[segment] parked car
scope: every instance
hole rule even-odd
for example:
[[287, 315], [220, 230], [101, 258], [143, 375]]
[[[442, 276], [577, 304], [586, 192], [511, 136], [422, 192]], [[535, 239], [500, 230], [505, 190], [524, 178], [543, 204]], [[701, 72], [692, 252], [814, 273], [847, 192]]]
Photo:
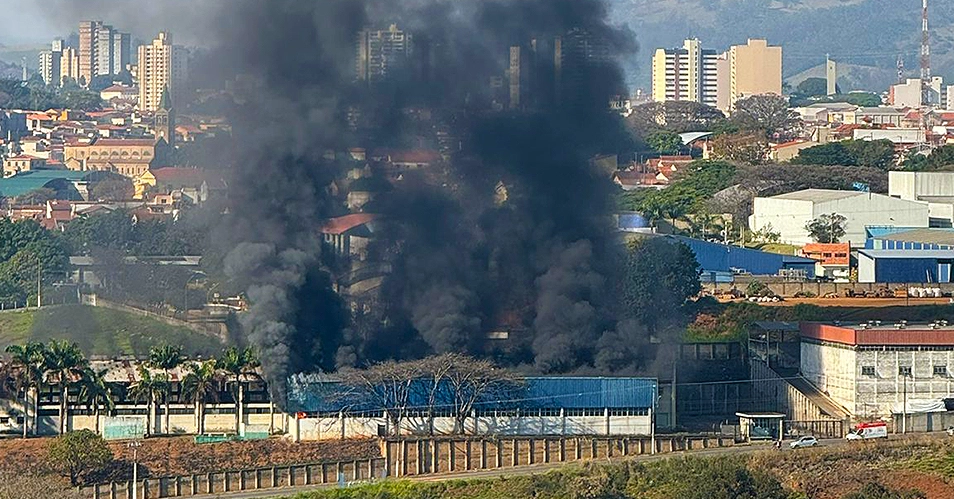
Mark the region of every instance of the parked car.
[[949, 436], [954, 436], [954, 426], [949, 426], [946, 431]]
[[804, 436], [790, 443], [790, 448], [795, 449], [806, 447], [814, 447], [818, 445], [818, 440], [813, 436]]

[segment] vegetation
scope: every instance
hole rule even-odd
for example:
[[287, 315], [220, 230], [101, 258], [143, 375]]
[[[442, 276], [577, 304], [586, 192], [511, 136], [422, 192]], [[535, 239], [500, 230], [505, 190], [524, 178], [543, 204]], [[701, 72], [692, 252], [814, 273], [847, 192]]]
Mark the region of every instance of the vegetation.
[[113, 460], [113, 454], [102, 437], [89, 430], [82, 430], [61, 435], [50, 441], [48, 462], [64, 476], [68, 477], [72, 486], [79, 485], [81, 480], [89, 474], [106, 468]]
[[89, 254], [93, 249], [122, 251], [123, 255], [144, 256], [176, 256], [201, 254], [207, 234], [202, 230], [191, 228], [189, 224], [156, 220], [136, 221], [127, 211], [119, 210], [113, 212], [74, 220], [68, 225], [63, 237], [72, 255]]
[[666, 189], [660, 190], [638, 190], [623, 194], [619, 201], [620, 208], [641, 212], [654, 222], [667, 218], [673, 222], [689, 213], [702, 211], [705, 207], [705, 203], [717, 192], [730, 186], [735, 178], [736, 167], [728, 163], [717, 161], [696, 161], [689, 166], [686, 172]]
[[[699, 265], [693, 253], [687, 245], [659, 238], [653, 238], [641, 242], [630, 247], [625, 264], [626, 271], [622, 288], [622, 303], [624, 310], [631, 311], [632, 317], [640, 323], [652, 334], [656, 334], [671, 324], [672, 320], [681, 321], [679, 312], [691, 297], [696, 296], [701, 289], [699, 281]], [[659, 314], [659, 310], [671, 311], [666, 314]]]
[[24, 85], [21, 81], [8, 79], [0, 80], [0, 108], [11, 109], [71, 109], [93, 111], [102, 109], [102, 101], [98, 93], [84, 89], [72, 82], [62, 87], [46, 86], [41, 79], [33, 78]]
[[42, 228], [39, 224], [31, 220], [13, 222], [3, 217], [0, 221], [0, 303], [12, 304], [17, 303], [23, 305], [29, 299], [35, 304], [38, 274], [44, 283], [65, 270], [68, 261], [68, 251], [55, 234]]
[[[233, 396], [240, 408], [244, 403], [244, 388], [248, 379], [258, 377], [256, 369], [261, 365], [251, 348], [239, 349], [230, 346], [216, 362], [215, 366], [225, 375], [228, 382], [233, 391]], [[238, 435], [240, 429], [240, 411], [236, 411], [235, 420], [235, 430]]]
[[87, 496], [74, 489], [67, 488], [46, 477], [32, 474], [27, 474], [22, 473], [0, 473], [0, 497], [7, 499], [34, 499], [38, 498], [49, 499], [86, 499]]
[[197, 427], [197, 432], [204, 435], [204, 409], [207, 401], [218, 402], [218, 385], [220, 378], [220, 373], [217, 368], [214, 360], [198, 363], [193, 363], [188, 366], [189, 372], [183, 380], [182, 387], [184, 398], [194, 404]]
[[928, 155], [916, 154], [908, 158], [904, 164], [905, 170], [922, 171], [948, 171], [954, 168], [954, 145], [945, 145], [935, 149]]
[[797, 114], [789, 108], [789, 101], [783, 97], [774, 95], [754, 95], [737, 101], [731, 119], [742, 131], [763, 133], [767, 137], [777, 141], [785, 141], [797, 136], [801, 125]]
[[[183, 363], [185, 359], [182, 354], [182, 347], [165, 344], [150, 349], [148, 364], [151, 368], [163, 370], [167, 380], [171, 380], [172, 376], [171, 371], [177, 368]], [[171, 396], [171, 383], [166, 383], [164, 387], [165, 391], [162, 395], [164, 401], [165, 429], [165, 433], [171, 433], [169, 404]]]
[[647, 144], [656, 152], [662, 155], [675, 154], [679, 152], [683, 145], [680, 136], [673, 132], [663, 130], [654, 133], [647, 138]]
[[768, 160], [770, 149], [768, 141], [761, 132], [742, 132], [737, 133], [718, 135], [712, 142], [712, 153], [714, 158], [729, 161], [737, 162], [752, 165], [759, 165], [764, 163]]
[[843, 499], [925, 499], [928, 497], [918, 491], [899, 491], [891, 489], [877, 482], [871, 482], [864, 486], [860, 491], [843, 496]]
[[847, 219], [845, 216], [835, 213], [830, 214], [824, 214], [806, 224], [805, 228], [811, 238], [817, 242], [831, 244], [838, 243], [841, 238], [845, 236], [846, 232], [845, 226]]
[[181, 345], [185, 354], [191, 356], [212, 354], [221, 350], [221, 344], [218, 339], [198, 333], [186, 328], [173, 326], [148, 317], [111, 309], [81, 305], [64, 305], [32, 310], [0, 313], [0, 348], [31, 341], [44, 342], [53, 339], [61, 339], [77, 343], [84, 354], [109, 356], [130, 355], [146, 356], [153, 347], [167, 343]]
[[823, 144], [802, 150], [795, 161], [802, 164], [836, 166], [865, 166], [887, 170], [895, 165], [895, 149], [891, 141], [887, 140], [868, 141], [858, 140], [848, 140]]

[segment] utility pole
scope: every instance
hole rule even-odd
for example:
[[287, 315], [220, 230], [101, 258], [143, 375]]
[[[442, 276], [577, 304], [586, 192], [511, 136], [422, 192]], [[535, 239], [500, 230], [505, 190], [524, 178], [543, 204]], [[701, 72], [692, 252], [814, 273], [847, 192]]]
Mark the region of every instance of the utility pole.
[[42, 302], [41, 294], [42, 296], [42, 263], [39, 255], [37, 253], [37, 306], [38, 310], [41, 306]]
[[676, 407], [677, 403], [677, 372], [676, 370], [677, 360], [675, 357], [673, 360], [672, 382], [671, 399], [671, 427], [675, 428], [677, 424], [677, 411]]
[[128, 443], [128, 447], [132, 449], [133, 453], [133, 462], [132, 485], [132, 499], [138, 499], [138, 449], [141, 445], [141, 442], [138, 440], [133, 440]]
[[907, 375], [906, 371], [903, 375], [903, 398], [902, 421], [902, 434], [906, 434], [907, 412], [907, 391], [906, 387]]

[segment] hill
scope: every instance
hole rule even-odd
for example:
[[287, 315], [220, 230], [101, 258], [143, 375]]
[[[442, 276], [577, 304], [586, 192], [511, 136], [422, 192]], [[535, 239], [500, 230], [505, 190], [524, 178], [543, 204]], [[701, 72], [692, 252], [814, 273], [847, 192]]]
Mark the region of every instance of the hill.
[[34, 310], [0, 312], [0, 351], [10, 344], [57, 339], [76, 342], [87, 356], [145, 355], [151, 347], [164, 343], [181, 345], [187, 355], [213, 355], [221, 351], [222, 345], [216, 338], [199, 334], [186, 328], [172, 326], [150, 318], [115, 310], [81, 305], [64, 305]]
[[[894, 70], [899, 55], [903, 55], [909, 75], [917, 74], [920, 40], [920, 2], [892, 0], [612, 0], [614, 20], [633, 29], [641, 51], [630, 59], [629, 75], [633, 84], [646, 88], [649, 84], [652, 51], [658, 47], [680, 46], [685, 37], [698, 37], [706, 46], [721, 50], [750, 38], [764, 38], [784, 48], [784, 73], [787, 78], [823, 63], [826, 53], [840, 63]], [[934, 73], [951, 80], [954, 74], [954, 2], [933, 1], [930, 6], [932, 34], [932, 56]], [[873, 81], [851, 89], [886, 90]]]

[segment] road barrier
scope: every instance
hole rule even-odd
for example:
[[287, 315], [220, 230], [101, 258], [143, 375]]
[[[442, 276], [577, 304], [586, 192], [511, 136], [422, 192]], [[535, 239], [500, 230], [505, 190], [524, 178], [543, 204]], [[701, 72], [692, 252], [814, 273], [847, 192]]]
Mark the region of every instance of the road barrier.
[[[330, 484], [343, 485], [377, 479], [505, 468], [528, 465], [579, 461], [649, 454], [653, 453], [653, 441], [648, 437], [563, 437], [453, 438], [422, 438], [382, 439], [381, 444], [382, 457], [366, 459], [291, 465], [144, 479], [136, 483], [138, 499], [185, 497], [264, 489], [280, 489], [288, 487]], [[732, 437], [680, 435], [676, 436], [656, 436], [655, 453], [666, 453], [736, 445]], [[131, 499], [133, 491], [132, 481], [106, 483], [80, 487], [83, 494], [94, 499]]]

